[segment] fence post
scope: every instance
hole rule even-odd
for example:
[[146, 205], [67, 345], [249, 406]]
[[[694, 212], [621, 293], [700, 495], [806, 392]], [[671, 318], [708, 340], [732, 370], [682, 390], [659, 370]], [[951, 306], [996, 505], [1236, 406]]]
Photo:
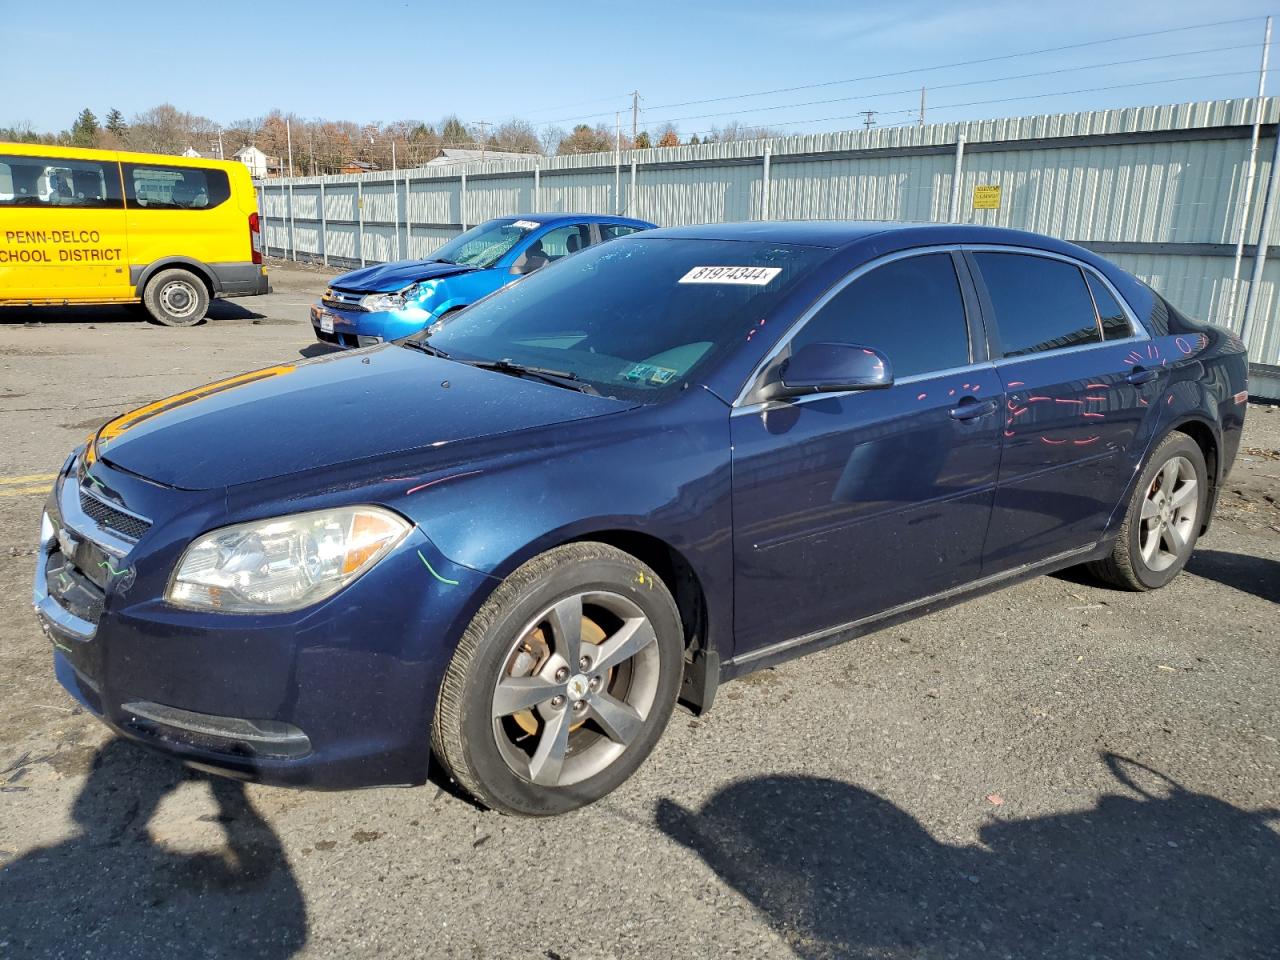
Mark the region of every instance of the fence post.
[[1233, 323], [1237, 303], [1241, 268], [1249, 215], [1251, 211], [1261, 125], [1265, 100], [1264, 96], [1271, 34], [1271, 16], [1265, 20], [1264, 38], [1257, 96], [1255, 100], [1250, 149], [1242, 192], [1241, 209], [1233, 262], [1232, 283], [1229, 305], [1228, 324]]
[[466, 171], [460, 173], [460, 219], [462, 230], [464, 233], [467, 228], [467, 180]]
[[320, 194], [319, 198], [321, 227], [320, 236], [320, 250], [322, 258], [322, 263], [326, 266], [328, 265], [327, 250], [327, 206], [326, 199], [325, 182], [322, 177], [320, 181]]
[[541, 196], [540, 173], [540, 165], [541, 163], [540, 158], [535, 161], [535, 166], [533, 171], [534, 177], [534, 206], [535, 210], [541, 211]]
[[405, 180], [405, 258], [412, 258], [412, 223], [410, 207], [411, 183], [408, 171], [406, 171]]
[[1248, 352], [1248, 334], [1250, 325], [1257, 307], [1258, 291], [1261, 282], [1268, 253], [1269, 239], [1277, 201], [1277, 193], [1280, 188], [1280, 126], [1275, 132], [1275, 141], [1260, 225], [1252, 276], [1246, 298], [1240, 338]]
[[391, 181], [392, 191], [394, 222], [395, 247], [395, 258], [397, 261], [403, 259], [401, 255], [400, 221], [399, 194], [398, 186], [393, 172]]
[[958, 222], [961, 193], [961, 184], [963, 169], [963, 161], [966, 138], [964, 133], [958, 133], [956, 142], [954, 166], [951, 195], [948, 216], [948, 222]]
[[762, 220], [771, 220], [771, 145], [767, 142], [763, 148], [762, 164], [761, 215]]
[[363, 201], [362, 180], [357, 179], [356, 183], [357, 189], [356, 211], [357, 213], [357, 236], [358, 256], [361, 266], [365, 266], [365, 261], [363, 241], [364, 218], [363, 217]]
[[296, 262], [297, 256], [296, 235], [294, 209], [294, 184], [288, 183], [288, 204], [289, 230], [291, 259]]
[[633, 151], [630, 167], [630, 181], [627, 199], [626, 210], [627, 216], [634, 217], [635, 196], [637, 184], [637, 162]]

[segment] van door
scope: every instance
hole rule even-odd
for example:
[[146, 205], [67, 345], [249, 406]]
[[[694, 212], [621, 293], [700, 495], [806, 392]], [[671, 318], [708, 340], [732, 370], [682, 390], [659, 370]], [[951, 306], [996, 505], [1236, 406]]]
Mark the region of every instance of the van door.
[[221, 169], [161, 164], [124, 162], [122, 166], [130, 242], [130, 258], [136, 282], [148, 266], [166, 257], [183, 257], [209, 266], [216, 272], [220, 264], [248, 263], [251, 258], [247, 218], [230, 200], [231, 188], [227, 172]]
[[41, 302], [92, 301], [130, 297], [125, 217], [118, 164], [114, 161], [0, 154], [0, 299]]

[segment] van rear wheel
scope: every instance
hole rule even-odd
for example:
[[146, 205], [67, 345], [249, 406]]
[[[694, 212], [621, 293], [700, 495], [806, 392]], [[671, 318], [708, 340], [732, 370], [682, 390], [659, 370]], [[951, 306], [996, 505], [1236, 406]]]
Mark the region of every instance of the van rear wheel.
[[204, 320], [208, 310], [210, 301], [209, 291], [202, 280], [187, 270], [179, 269], [168, 269], [159, 272], [149, 281], [143, 293], [143, 304], [154, 321], [162, 325], [174, 327], [192, 326]]

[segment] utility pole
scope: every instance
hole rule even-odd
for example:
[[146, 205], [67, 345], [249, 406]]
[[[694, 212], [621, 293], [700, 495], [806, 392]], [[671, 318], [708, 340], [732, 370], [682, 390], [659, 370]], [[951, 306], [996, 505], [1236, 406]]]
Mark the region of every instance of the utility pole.
[[871, 110], [860, 111], [864, 117], [864, 128], [869, 129], [875, 125], [874, 117], [879, 111]]
[[391, 150], [392, 170], [393, 174], [397, 169], [396, 152], [394, 133], [391, 138]]
[[481, 160], [485, 160], [485, 153], [487, 138], [487, 128], [492, 124], [488, 121], [481, 120], [475, 121], [475, 125], [481, 128], [481, 136], [480, 140], [481, 152]]
[[223, 141], [223, 134], [221, 126], [218, 127], [218, 156], [220, 160], [225, 160]]
[[632, 139], [634, 143], [638, 134], [638, 123], [639, 103], [640, 95], [638, 90], [632, 91]]
[[615, 189], [614, 193], [615, 203], [615, 215], [621, 214], [620, 190], [621, 186], [620, 175], [621, 131], [621, 114], [619, 110], [615, 115]]
[[1242, 191], [1240, 220], [1235, 247], [1229, 305], [1225, 323], [1230, 326], [1234, 324], [1240, 284], [1240, 276], [1249, 216], [1253, 200], [1253, 190], [1256, 173], [1258, 146], [1262, 119], [1269, 49], [1271, 40], [1272, 20], [1268, 15], [1265, 25], [1257, 96], [1254, 103], [1254, 115], [1250, 149]]
[[291, 127], [289, 119], [286, 118], [287, 145], [289, 174], [290, 178], [294, 176], [294, 171], [291, 138]]
[[925, 125], [926, 98], [926, 87], [922, 85], [920, 93], [919, 124], [921, 126]]

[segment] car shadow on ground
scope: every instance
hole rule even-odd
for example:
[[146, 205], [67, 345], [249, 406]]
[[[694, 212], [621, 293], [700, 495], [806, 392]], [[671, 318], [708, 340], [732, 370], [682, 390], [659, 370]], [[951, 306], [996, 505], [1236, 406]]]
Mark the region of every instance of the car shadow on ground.
[[[57, 326], [79, 324], [107, 325], [135, 323], [150, 323], [149, 316], [141, 304], [100, 304], [35, 307], [5, 307], [0, 310], [0, 327], [15, 327], [27, 325]], [[264, 319], [265, 315], [247, 308], [241, 300], [215, 299], [211, 301], [205, 323], [223, 320], [247, 320]]]
[[308, 359], [340, 352], [344, 352], [342, 348], [331, 344], [316, 342], [300, 348], [298, 352], [304, 358]]
[[937, 842], [911, 815], [874, 793], [836, 781], [803, 776], [762, 777], [725, 787], [697, 812], [660, 800], [656, 818], [661, 831], [696, 853], [724, 880], [756, 907], [798, 957], [1027, 958], [1115, 957], [1214, 958], [1274, 957], [1280, 938], [1280, 838], [1275, 829], [1280, 810], [1248, 811], [1185, 788], [1155, 770], [1114, 755], [1103, 756], [1125, 791], [1104, 796], [1088, 809], [1025, 819], [1009, 817], [1009, 806], [991, 806], [992, 816], [974, 847]]
[[1187, 573], [1202, 577], [1251, 594], [1274, 603], [1280, 603], [1280, 561], [1268, 558], [1217, 550], [1198, 549], [1192, 556], [1186, 568]]
[[[94, 758], [92, 769], [72, 808], [79, 833], [55, 845], [37, 848], [0, 870], [0, 955], [7, 957], [172, 958], [192, 955], [245, 958], [283, 958], [292, 956], [306, 943], [306, 912], [303, 897], [275, 834], [250, 803], [240, 782], [190, 773], [171, 760], [119, 739], [107, 743]], [[162, 800], [189, 779], [208, 785], [218, 812], [199, 818], [224, 834], [223, 848], [184, 853], [156, 840], [147, 828]]]

